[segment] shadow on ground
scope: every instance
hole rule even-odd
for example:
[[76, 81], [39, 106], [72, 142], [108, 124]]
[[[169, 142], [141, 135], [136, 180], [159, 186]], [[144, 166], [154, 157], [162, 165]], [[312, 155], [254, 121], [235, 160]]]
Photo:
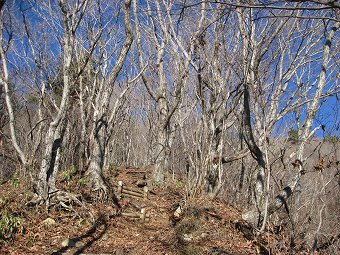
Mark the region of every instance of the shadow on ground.
[[[77, 249], [73, 254], [80, 254], [84, 252], [87, 248], [91, 247], [94, 243], [95, 242], [103, 237], [103, 235], [107, 232], [108, 226], [107, 221], [104, 216], [105, 215], [100, 215], [93, 225], [92, 228], [82, 235], [78, 237], [70, 239], [70, 243], [72, 243], [76, 245]], [[69, 250], [73, 249], [72, 245], [64, 247], [63, 247], [56, 251], [51, 254], [52, 255], [58, 255], [63, 254]], [[77, 247], [79, 243], [81, 247]]]

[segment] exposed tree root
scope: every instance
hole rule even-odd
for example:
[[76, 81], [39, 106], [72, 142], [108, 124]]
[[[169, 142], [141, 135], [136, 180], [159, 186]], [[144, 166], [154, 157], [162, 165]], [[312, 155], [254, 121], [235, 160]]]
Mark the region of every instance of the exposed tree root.
[[46, 209], [50, 210], [53, 206], [56, 209], [62, 209], [75, 212], [74, 208], [73, 210], [73, 205], [75, 205], [79, 207], [83, 207], [84, 205], [82, 201], [81, 200], [81, 196], [70, 193], [63, 191], [58, 190], [48, 194], [47, 198], [45, 198], [36, 194], [34, 196], [31, 200], [26, 203], [26, 205], [31, 207], [45, 204], [46, 205]]
[[43, 198], [43, 197], [36, 194], [34, 196], [31, 200], [26, 203], [26, 206], [32, 207], [37, 206], [45, 205], [48, 211], [52, 209], [56, 210], [60, 210], [69, 212], [72, 218], [86, 219], [91, 221], [92, 223], [95, 222], [95, 215], [87, 208], [85, 204], [82, 200], [82, 196], [63, 191], [58, 190], [49, 194], [47, 199]]
[[97, 201], [104, 202], [108, 201], [109, 195], [109, 193], [107, 187], [104, 185], [100, 185], [102, 186], [98, 186], [92, 190], [96, 194], [94, 195]]
[[95, 188], [92, 190], [94, 194], [93, 195], [96, 202], [105, 203], [107, 203], [111, 205], [113, 204], [117, 211], [116, 215], [120, 215], [121, 213], [121, 206], [119, 203], [119, 201], [115, 194], [114, 189], [110, 186], [112, 185], [104, 184], [104, 181], [99, 187], [99, 185]]

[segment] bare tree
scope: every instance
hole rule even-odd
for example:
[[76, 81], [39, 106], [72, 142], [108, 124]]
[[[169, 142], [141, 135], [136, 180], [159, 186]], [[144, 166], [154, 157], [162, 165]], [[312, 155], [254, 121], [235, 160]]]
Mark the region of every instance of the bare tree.
[[20, 160], [24, 167], [28, 163], [25, 155], [22, 149], [17, 140], [17, 136], [15, 128], [15, 118], [12, 100], [11, 99], [9, 83], [10, 81], [8, 68], [7, 64], [6, 53], [6, 48], [8, 49], [10, 47], [12, 36], [11, 34], [8, 34], [8, 38], [6, 43], [4, 36], [5, 29], [4, 18], [4, 13], [5, 11], [3, 7], [6, 1], [1, 1], [0, 6], [0, 44], [1, 42], [0, 51], [0, 55], [2, 67], [2, 72], [0, 78], [0, 82], [3, 88], [4, 88], [5, 100], [8, 113], [9, 121], [10, 132], [12, 143], [15, 149], [18, 154]]
[[62, 64], [63, 72], [63, 87], [61, 99], [55, 115], [49, 125], [45, 140], [45, 149], [38, 178], [37, 187], [37, 197], [35, 203], [48, 202], [51, 195], [56, 194], [55, 182], [55, 178], [58, 171], [57, 165], [55, 164], [58, 159], [58, 154], [63, 138], [64, 131], [66, 123], [66, 114], [69, 106], [70, 90], [73, 81], [71, 75], [71, 66], [72, 56], [75, 45], [75, 35], [81, 20], [87, 8], [88, 1], [83, 1], [73, 6], [69, 5], [62, 0], [58, 2], [63, 19], [63, 66]]
[[[314, 120], [316, 111], [320, 103], [320, 99], [323, 95], [325, 85], [324, 81], [325, 74], [322, 70], [326, 73], [329, 56], [329, 47], [331, 43], [329, 39], [333, 37], [338, 26], [337, 21], [326, 39], [327, 43], [323, 46], [323, 58], [321, 66], [321, 70], [318, 76], [318, 84], [312, 82], [308, 85], [302, 85], [304, 89], [299, 86], [293, 92], [291, 98], [283, 103], [283, 107], [279, 110], [279, 105], [285, 97], [288, 84], [293, 81], [304, 68], [310, 66], [309, 54], [315, 50], [314, 43], [308, 44], [308, 39], [306, 45], [304, 38], [313, 38], [313, 35], [307, 34], [301, 41], [300, 46], [288, 62], [284, 62], [282, 54], [279, 72], [279, 82], [274, 84], [274, 93], [270, 93], [271, 99], [268, 104], [270, 107], [268, 116], [266, 113], [264, 101], [261, 102], [261, 94], [266, 95], [264, 92], [265, 80], [260, 76], [259, 67], [265, 63], [263, 58], [281, 35], [287, 23], [293, 25], [287, 31], [288, 38], [292, 37], [294, 30], [299, 28], [300, 23], [295, 19], [291, 21], [286, 18], [274, 19], [261, 29], [265, 36], [258, 40], [255, 34], [257, 30], [257, 23], [252, 21], [253, 11], [251, 9], [246, 11], [240, 10], [238, 14], [240, 30], [242, 34], [243, 45], [244, 105], [244, 133], [249, 149], [256, 160], [258, 165], [254, 194], [256, 209], [244, 214], [244, 218], [256, 224], [262, 224], [268, 214], [271, 214], [283, 205], [292, 193], [300, 178], [300, 174], [294, 175], [282, 192], [270, 203], [268, 197], [270, 174], [266, 174], [268, 162], [268, 158], [266, 150], [268, 136], [272, 131], [276, 123], [294, 109], [299, 108], [306, 103], [311, 102], [306, 109], [307, 114], [307, 118], [303, 120], [299, 153], [303, 150], [306, 141], [314, 132], [309, 130]], [[251, 99], [249, 93], [250, 89], [256, 97]], [[253, 113], [256, 121], [252, 123], [251, 116]], [[298, 157], [299, 162], [301, 162], [300, 171], [302, 171], [302, 159]], [[289, 45], [290, 40], [287, 40], [284, 45], [287, 45], [284, 49]], [[312, 89], [314, 90], [311, 98], [307, 93], [311, 93]], [[252, 102], [253, 110], [251, 110], [250, 102]], [[327, 93], [332, 93], [330, 89]], [[246, 19], [244, 15], [248, 15]], [[289, 52], [285, 50], [282, 52]]]
[[[137, 3], [135, 0], [134, 5], [134, 12], [137, 43], [137, 49], [140, 68], [144, 65], [145, 58], [142, 45], [147, 41], [154, 45], [156, 49], [155, 53], [156, 57], [156, 76], [150, 69], [142, 73], [142, 79], [147, 91], [154, 102], [156, 106], [155, 137], [155, 143], [153, 153], [155, 165], [153, 173], [153, 180], [157, 183], [163, 183], [165, 178], [165, 173], [170, 168], [169, 164], [171, 148], [175, 133], [176, 125], [173, 121], [173, 117], [177, 112], [183, 100], [183, 92], [187, 85], [189, 69], [192, 65], [196, 70], [197, 68], [193, 61], [193, 57], [194, 51], [200, 37], [203, 32], [206, 12], [206, 0], [200, 4], [200, 12], [201, 16], [198, 23], [191, 36], [182, 33], [175, 28], [176, 17], [180, 19], [180, 16], [172, 14], [172, 10], [176, 5], [173, 3], [167, 3], [164, 1], [155, 1], [153, 6], [151, 1], [147, 1], [145, 8], [149, 16], [143, 18], [143, 24], [139, 22], [139, 14], [137, 8]], [[146, 18], [152, 25], [151, 29], [145, 25]], [[155, 76], [152, 80], [146, 76], [149, 72]], [[144, 29], [146, 37], [142, 37], [141, 26]], [[177, 64], [172, 66], [169, 61], [173, 61]], [[153, 86], [156, 82], [157, 86]]]
[[274, 212], [286, 203], [288, 198], [289, 198], [297, 186], [300, 180], [301, 176], [304, 172], [304, 166], [306, 158], [304, 156], [304, 150], [307, 142], [313, 135], [319, 127], [312, 129], [312, 124], [315, 119], [318, 108], [319, 109], [323, 92], [326, 85], [326, 73], [328, 68], [328, 64], [330, 59], [330, 52], [333, 38], [340, 25], [340, 22], [335, 22], [331, 27], [329, 31], [326, 31], [325, 42], [323, 48], [323, 50], [321, 66], [315, 91], [311, 101], [306, 110], [307, 114], [306, 118], [302, 122], [301, 128], [299, 130], [299, 145], [297, 153], [297, 157], [299, 164], [299, 171], [292, 176], [290, 180], [282, 191], [275, 198], [273, 202], [269, 204], [268, 213], [270, 214]]
[[97, 76], [97, 82], [99, 82], [99, 89], [94, 100], [93, 130], [90, 139], [91, 146], [90, 161], [88, 172], [92, 177], [93, 189], [97, 191], [104, 191], [105, 194], [107, 189], [102, 177], [102, 171], [104, 163], [105, 155], [107, 152], [107, 145], [112, 133], [117, 112], [123, 103], [122, 99], [129, 89], [131, 84], [126, 87], [116, 99], [114, 106], [109, 115], [106, 114], [109, 110], [109, 105], [114, 85], [119, 73], [122, 68], [133, 41], [133, 35], [130, 14], [130, 8], [131, 2], [130, 0], [126, 0], [123, 5], [125, 33], [125, 40], [116, 58], [115, 64], [109, 72], [109, 62], [110, 58], [106, 59], [110, 54], [105, 48], [101, 49], [104, 55], [104, 65], [102, 70], [100, 70], [101, 76]]

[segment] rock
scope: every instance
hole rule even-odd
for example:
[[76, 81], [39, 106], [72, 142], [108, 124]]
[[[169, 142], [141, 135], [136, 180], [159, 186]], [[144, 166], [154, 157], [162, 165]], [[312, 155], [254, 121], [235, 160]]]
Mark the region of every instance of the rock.
[[120, 248], [116, 250], [115, 255], [124, 255], [124, 250], [121, 248]]
[[182, 212], [181, 206], [178, 206], [174, 213], [174, 215], [177, 219], [178, 218], [181, 216]]
[[108, 238], [109, 238], [107, 234], [106, 233], [102, 236], [101, 240], [104, 241], [108, 240]]
[[62, 236], [55, 236], [51, 241], [51, 245], [54, 245], [52, 246], [57, 245], [58, 245], [62, 239]]
[[183, 236], [183, 240], [187, 242], [188, 242], [192, 241], [193, 237], [193, 235], [191, 234], [184, 234]]
[[56, 221], [55, 220], [51, 218], [48, 218], [43, 221], [43, 222], [45, 225], [52, 226], [56, 224]]
[[77, 248], [80, 248], [85, 246], [85, 243], [81, 241], [77, 241], [75, 244], [76, 249]]
[[199, 236], [203, 239], [207, 238], [209, 234], [205, 232], [204, 232]]
[[144, 180], [137, 180], [136, 185], [139, 187], [143, 187], [147, 186], [147, 182]]
[[68, 238], [61, 242], [62, 247], [76, 247], [76, 242], [71, 239]]

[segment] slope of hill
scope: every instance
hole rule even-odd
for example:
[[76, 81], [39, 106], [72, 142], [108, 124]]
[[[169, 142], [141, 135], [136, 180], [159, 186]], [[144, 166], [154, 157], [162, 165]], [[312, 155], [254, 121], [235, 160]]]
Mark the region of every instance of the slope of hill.
[[[25, 204], [29, 199], [31, 193], [28, 185], [18, 179], [14, 179], [0, 186], [1, 202], [1, 211], [7, 213], [9, 217], [16, 217], [21, 220], [12, 230], [8, 230], [8, 239], [1, 242], [0, 254], [142, 254], [186, 254], [190, 255], [199, 254], [268, 254], [270, 250], [272, 254], [289, 254], [285, 241], [268, 232], [260, 236], [253, 235], [253, 231], [240, 221], [240, 215], [241, 211], [221, 201], [211, 201], [202, 197], [193, 199], [185, 196], [185, 190], [179, 181], [173, 182], [164, 188], [153, 187], [149, 194], [148, 199], [137, 198], [126, 196], [117, 200], [118, 203], [99, 203], [92, 200], [86, 185], [79, 192], [84, 206], [77, 206], [66, 203], [52, 206], [48, 211], [44, 206], [30, 208]], [[112, 185], [121, 179], [126, 186], [135, 186], [137, 190], [136, 181], [140, 176], [130, 169], [121, 169], [116, 172], [114, 179], [108, 181]], [[61, 179], [58, 186], [66, 190], [72, 190], [82, 180], [74, 176], [68, 181]], [[138, 218], [125, 217], [129, 215], [138, 214], [141, 208], [145, 208], [149, 221], [143, 222]], [[5, 229], [5, 221], [1, 219], [2, 234]], [[147, 172], [142, 172], [144, 180]], [[16, 225], [7, 220], [7, 224]]]

